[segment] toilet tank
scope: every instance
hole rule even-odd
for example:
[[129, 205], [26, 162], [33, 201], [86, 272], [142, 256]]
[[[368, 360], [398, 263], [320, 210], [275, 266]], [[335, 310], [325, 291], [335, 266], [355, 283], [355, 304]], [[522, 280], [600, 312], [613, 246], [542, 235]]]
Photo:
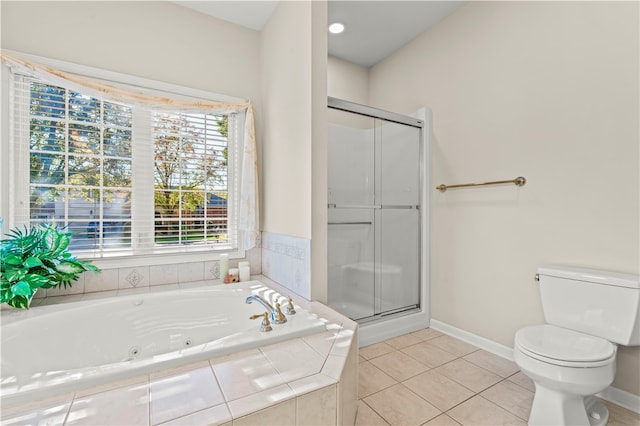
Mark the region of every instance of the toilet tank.
[[562, 266], [541, 266], [537, 270], [545, 319], [547, 323], [600, 337], [612, 342], [627, 346], [640, 346], [640, 276], [613, 272]]

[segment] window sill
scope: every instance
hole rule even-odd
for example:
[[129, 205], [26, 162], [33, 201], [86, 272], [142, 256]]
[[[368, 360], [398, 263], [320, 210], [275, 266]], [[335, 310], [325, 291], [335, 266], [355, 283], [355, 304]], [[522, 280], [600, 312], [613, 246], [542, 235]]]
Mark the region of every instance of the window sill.
[[[181, 264], [195, 262], [200, 262], [216, 260], [220, 259], [220, 255], [224, 253], [228, 254], [230, 259], [240, 259], [245, 257], [245, 250], [228, 251], [212, 250], [203, 250], [181, 253], [168, 253], [141, 255], [127, 255], [90, 259], [94, 265], [102, 269], [112, 269], [130, 267], [152, 266], [170, 264]], [[82, 258], [82, 254], [77, 257]]]

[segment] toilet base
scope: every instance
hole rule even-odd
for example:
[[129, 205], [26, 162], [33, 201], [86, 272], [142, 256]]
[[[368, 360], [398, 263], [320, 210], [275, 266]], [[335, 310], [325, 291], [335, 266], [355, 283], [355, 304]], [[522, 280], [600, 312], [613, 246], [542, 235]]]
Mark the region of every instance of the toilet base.
[[593, 396], [584, 397], [580, 395], [574, 395], [563, 393], [553, 389], [546, 388], [538, 383], [536, 383], [536, 390], [530, 416], [528, 422], [529, 426], [537, 426], [560, 425], [602, 426], [606, 425], [609, 415], [607, 408]]

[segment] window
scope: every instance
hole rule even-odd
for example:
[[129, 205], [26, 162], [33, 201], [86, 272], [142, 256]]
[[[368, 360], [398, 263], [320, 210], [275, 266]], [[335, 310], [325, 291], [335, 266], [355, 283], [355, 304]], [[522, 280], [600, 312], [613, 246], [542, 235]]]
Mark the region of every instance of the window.
[[71, 248], [82, 250], [107, 250], [131, 248], [132, 109], [126, 106], [101, 101], [74, 91], [32, 80], [26, 79], [23, 86], [29, 88], [29, 222], [53, 221], [65, 225], [74, 235]]
[[[71, 249], [85, 257], [101, 257], [210, 250], [239, 250], [237, 201], [241, 166], [238, 155], [242, 141], [239, 129], [245, 114], [240, 112], [211, 113], [122, 103], [102, 99], [29, 76], [13, 74], [11, 112], [13, 150], [15, 193], [28, 196], [13, 198], [13, 224], [53, 221], [66, 226], [73, 234]], [[20, 203], [19, 199], [28, 199], [28, 203]]]
[[153, 118], [154, 162], [154, 203], [155, 225], [154, 232], [156, 244], [171, 245], [207, 242], [212, 243], [227, 243], [229, 239], [227, 219], [228, 182], [227, 175], [228, 151], [227, 137], [229, 120], [233, 120], [234, 116], [217, 116], [205, 114], [185, 114], [155, 113]]

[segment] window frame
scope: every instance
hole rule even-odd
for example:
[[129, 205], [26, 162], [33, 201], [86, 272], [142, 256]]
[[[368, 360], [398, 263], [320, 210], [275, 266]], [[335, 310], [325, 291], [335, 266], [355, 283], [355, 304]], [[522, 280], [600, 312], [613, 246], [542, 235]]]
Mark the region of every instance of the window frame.
[[[115, 83], [141, 88], [151, 93], [179, 98], [201, 99], [207, 101], [234, 103], [247, 102], [243, 99], [159, 81], [53, 59], [19, 53], [26, 59], [62, 71]], [[97, 266], [105, 269], [127, 267], [160, 265], [170, 263], [174, 264], [218, 260], [221, 254], [226, 253], [232, 258], [245, 258], [245, 252], [237, 220], [236, 222], [237, 249], [229, 249], [201, 246], [181, 247], [170, 253], [160, 251], [137, 254], [115, 255], [111, 256], [90, 258]], [[3, 236], [9, 229], [21, 224], [15, 224], [11, 210], [11, 196], [13, 192], [7, 183], [12, 182], [10, 162], [15, 156], [10, 143], [4, 142], [0, 146], [0, 179], [3, 183], [0, 189], [0, 218], [4, 218], [0, 225], [0, 231]], [[3, 141], [8, 141], [10, 137], [11, 117], [10, 93], [12, 89], [9, 67], [2, 63], [0, 90], [0, 104], [1, 136]], [[229, 193], [235, 192], [233, 214], [238, 215], [239, 186], [237, 181], [241, 175], [242, 162], [239, 157], [243, 151], [242, 128], [241, 124], [246, 118], [246, 113], [239, 111], [237, 123], [238, 139], [237, 155], [233, 160], [234, 174], [237, 178], [229, 184]], [[232, 167], [231, 158], [227, 167]], [[28, 181], [22, 183], [29, 185]]]

